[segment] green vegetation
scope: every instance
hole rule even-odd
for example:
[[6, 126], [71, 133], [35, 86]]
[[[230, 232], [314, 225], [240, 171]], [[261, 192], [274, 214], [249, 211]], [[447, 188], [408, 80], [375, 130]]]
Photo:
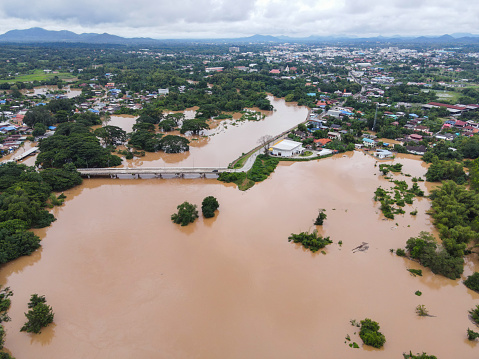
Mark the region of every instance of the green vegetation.
[[184, 152], [189, 151], [189, 145], [190, 141], [184, 137], [172, 135], [167, 135], [160, 139], [159, 144], [160, 148], [166, 153], [180, 153]]
[[254, 186], [255, 182], [247, 178], [247, 173], [243, 172], [223, 172], [219, 174], [218, 179], [220, 181], [228, 183], [234, 183], [238, 186], [239, 190], [244, 191]]
[[468, 164], [469, 172], [469, 176], [471, 189], [476, 190], [474, 191], [479, 192], [479, 158], [478, 158]]
[[438, 189], [431, 194], [432, 204], [432, 215], [435, 225], [438, 229], [442, 240], [445, 241], [444, 245], [449, 248], [451, 254], [456, 246], [461, 246], [465, 250], [465, 245], [471, 241], [479, 241], [479, 194], [455, 183], [451, 181], [447, 181]]
[[219, 115], [213, 118], [216, 120], [220, 120], [229, 119], [233, 118], [233, 115], [229, 114], [227, 114], [221, 113], [223, 114], [219, 114]]
[[418, 269], [408, 269], [409, 272], [415, 276], [422, 276], [422, 270]]
[[[1, 323], [10, 321], [10, 317], [8, 316], [7, 312], [11, 304], [11, 300], [9, 299], [13, 294], [9, 287], [0, 290], [0, 349], [1, 351], [4, 347], [6, 332], [2, 324]], [[0, 354], [0, 358], [2, 358], [2, 354], [7, 354], [2, 352]]]
[[[10, 317], [8, 316], [7, 312], [10, 307], [11, 303], [10, 297], [13, 296], [13, 292], [11, 291], [9, 287], [7, 287], [0, 290], [0, 350], [4, 348], [5, 338], [6, 333], [4, 328], [1, 323], [10, 321]], [[2, 354], [0, 353], [0, 359]]]
[[186, 120], [184, 120], [181, 128], [180, 131], [181, 134], [186, 134], [184, 133], [190, 132], [195, 135], [200, 135], [198, 134], [202, 131], [210, 128], [208, 124], [205, 119], [197, 118], [196, 119]]
[[49, 208], [53, 208], [55, 206], [59, 206], [63, 205], [64, 201], [66, 197], [63, 193], [57, 197], [54, 193], [51, 193], [49, 197], [49, 202], [48, 206]]
[[359, 335], [365, 345], [368, 345], [377, 348], [381, 348], [385, 344], [386, 340], [384, 335], [379, 331], [380, 327], [378, 323], [367, 318], [361, 321], [361, 325]]
[[171, 219], [174, 223], [179, 224], [182, 226], [185, 226], [189, 224], [194, 222], [199, 216], [198, 215], [197, 206], [185, 201], [181, 204], [177, 206], [178, 212], [173, 214], [171, 217]]
[[46, 133], [47, 129], [47, 127], [42, 123], [36, 123], [33, 127], [32, 136], [36, 137], [41, 136], [42, 136]]
[[424, 305], [418, 305], [416, 308], [416, 312], [418, 316], [429, 316], [428, 310], [426, 309]]
[[399, 256], [403, 257], [406, 256], [406, 252], [403, 249], [399, 248], [396, 251], [396, 255]]
[[[68, 189], [82, 182], [77, 171], [69, 165], [61, 169], [49, 170], [38, 173], [34, 168], [12, 162], [0, 166], [0, 264], [6, 263], [19, 257], [33, 253], [40, 245], [40, 238], [27, 229], [32, 228], [48, 227], [55, 219], [52, 214], [45, 210], [48, 201], [51, 201], [51, 191]], [[63, 197], [61, 196], [55, 200], [61, 201]]]
[[479, 292], [479, 273], [477, 272], [476, 271], [473, 275], [469, 276], [468, 277], [464, 282], [464, 283], [468, 288], [477, 292]]
[[468, 328], [467, 331], [467, 336], [468, 340], [473, 341], [478, 338], [479, 338], [479, 333], [476, 332]]
[[107, 125], [99, 128], [94, 131], [95, 136], [101, 138], [104, 144], [108, 146], [113, 146], [119, 144], [121, 144], [127, 140], [126, 132], [119, 127]]
[[293, 241], [295, 243], [300, 243], [306, 248], [312, 251], [313, 253], [318, 251], [319, 249], [323, 248], [327, 245], [331, 244], [332, 242], [329, 237], [323, 237], [319, 235], [316, 230], [312, 233], [302, 232], [299, 234], [292, 234], [288, 239], [289, 242]]
[[88, 127], [82, 124], [76, 123], [63, 123], [58, 126], [54, 135], [44, 139], [39, 144], [40, 151], [35, 164], [44, 168], [61, 168], [65, 165], [70, 163], [79, 168], [88, 168], [116, 166], [121, 164], [121, 158], [111, 154], [109, 150], [102, 147], [98, 139], [94, 134], [90, 132]]
[[6, 83], [27, 82], [32, 82], [37, 81], [37, 82], [54, 79], [71, 79], [75, 78], [69, 73], [55, 73], [57, 74], [50, 73], [46, 73], [42, 70], [38, 69], [31, 72], [32, 73], [18, 75], [12, 78], [6, 79], [0, 79], [0, 84]]
[[479, 194], [463, 186], [459, 185], [452, 181], [446, 181], [440, 188], [435, 190], [431, 195], [432, 203], [432, 208], [431, 213], [442, 240], [442, 245], [437, 253], [436, 251], [437, 245], [432, 237], [427, 237], [432, 240], [421, 241], [417, 247], [414, 243], [418, 242], [411, 239], [408, 242], [408, 248], [415, 248], [414, 253], [410, 253], [412, 257], [419, 260], [422, 264], [431, 268], [434, 273], [438, 273], [452, 279], [459, 278], [463, 271], [463, 266], [464, 262], [463, 257], [468, 245], [471, 241], [477, 243], [479, 240]]
[[463, 169], [463, 164], [453, 161], [443, 161], [437, 160], [432, 163], [428, 169], [426, 175], [426, 180], [429, 182], [437, 182], [445, 180], [452, 180], [458, 184], [462, 184], [466, 183], [467, 176]]
[[160, 140], [163, 134], [156, 134], [146, 130], [139, 129], [129, 134], [129, 138], [128, 143], [137, 149], [144, 150], [148, 152], [154, 152], [159, 151], [161, 147]]
[[212, 196], [208, 196], [202, 201], [202, 205], [201, 207], [203, 216], [206, 218], [211, 218], [215, 216], [215, 211], [219, 208], [219, 204], [216, 198]]
[[393, 219], [395, 214], [403, 214], [406, 212], [401, 208], [408, 204], [412, 204], [414, 196], [420, 197], [424, 196], [424, 192], [419, 187], [417, 183], [413, 183], [412, 187], [408, 188], [407, 182], [403, 181], [394, 180], [395, 186], [391, 191], [388, 191], [379, 186], [375, 192], [374, 200], [381, 203], [380, 209], [386, 218]]
[[417, 296], [421, 296], [422, 294], [422, 292], [418, 290], [415, 292], [416, 297]]
[[254, 163], [251, 169], [247, 173], [243, 172], [223, 172], [219, 174], [218, 179], [220, 181], [228, 183], [233, 183], [237, 184], [240, 190], [246, 190], [252, 187], [256, 182], [260, 182], [268, 178], [269, 174], [274, 171], [279, 161], [275, 158], [271, 157], [267, 155], [260, 154], [256, 158]]
[[[9, 287], [6, 287], [0, 290], [0, 323], [6, 322], [10, 321], [10, 317], [8, 316], [7, 312], [10, 307], [11, 303], [10, 297], [13, 296], [13, 292], [11, 291]], [[0, 349], [4, 348], [2, 346]]]
[[470, 317], [473, 322], [478, 325], [479, 325], [479, 305], [477, 305], [477, 306], [469, 311]]
[[403, 354], [404, 358], [405, 359], [437, 359], [437, 357], [433, 355], [429, 355], [423, 352], [422, 354], [413, 355], [411, 351], [410, 352], [409, 354]]
[[463, 271], [463, 265], [464, 261], [462, 255], [452, 256], [446, 248], [444, 242], [437, 252], [438, 245], [432, 235], [427, 232], [421, 232], [419, 236], [410, 238], [407, 242], [406, 247], [411, 258], [418, 260], [420, 264], [431, 269], [433, 273], [443, 275], [451, 279], [459, 278]]
[[325, 209], [320, 209], [317, 217], [314, 223], [316, 225], [323, 225], [324, 220], [328, 217], [327, 216], [325, 212]]
[[269, 175], [274, 171], [276, 167], [279, 162], [278, 159], [265, 155], [261, 154], [257, 156], [255, 161], [251, 169], [247, 173], [247, 178], [255, 182], [259, 182], [263, 181], [268, 178]]
[[25, 315], [28, 320], [20, 330], [21, 332], [25, 331], [29, 333], [41, 333], [41, 329], [45, 327], [49, 324], [53, 322], [54, 314], [51, 306], [47, 305], [46, 302], [45, 296], [38, 296], [37, 294], [33, 294], [28, 305], [29, 311]]
[[72, 164], [65, 164], [62, 169], [56, 168], [49, 168], [44, 170], [40, 172], [41, 177], [47, 184], [51, 186], [52, 190], [57, 192], [66, 190], [82, 183], [82, 179], [80, 174]]
[[397, 163], [393, 165], [387, 164], [380, 164], [379, 167], [380, 171], [385, 175], [389, 173], [389, 171], [394, 172], [401, 172], [403, 165], [404, 164], [398, 163]]
[[78, 183], [77, 172], [70, 168], [58, 169], [56, 173], [48, 173], [44, 176], [32, 167], [28, 167], [22, 164], [8, 163], [0, 167], [0, 265], [24, 255], [29, 255], [40, 246], [40, 238], [27, 229], [45, 227], [55, 220], [54, 216], [45, 209], [50, 198], [52, 188], [69, 189]]

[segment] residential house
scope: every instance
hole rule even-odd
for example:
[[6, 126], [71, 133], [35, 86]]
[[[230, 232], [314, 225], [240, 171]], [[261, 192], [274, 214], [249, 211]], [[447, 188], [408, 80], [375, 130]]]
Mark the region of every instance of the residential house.
[[327, 138], [323, 138], [319, 139], [315, 139], [314, 142], [317, 146], [322, 147], [323, 147], [328, 143], [332, 141], [331, 139]]
[[376, 147], [377, 144], [376, 141], [373, 140], [368, 138], [363, 138], [362, 141], [364, 146], [366, 147], [373, 148], [371, 147]]
[[416, 134], [412, 134], [407, 136], [407, 139], [411, 141], [418, 142], [422, 140], [424, 136]]
[[328, 132], [328, 134], [327, 134], [329, 139], [334, 140], [334, 139], [341, 140], [341, 134], [337, 132]]
[[425, 146], [421, 145], [422, 146], [406, 146], [406, 150], [410, 153], [412, 154], [423, 155], [426, 153], [427, 149]]

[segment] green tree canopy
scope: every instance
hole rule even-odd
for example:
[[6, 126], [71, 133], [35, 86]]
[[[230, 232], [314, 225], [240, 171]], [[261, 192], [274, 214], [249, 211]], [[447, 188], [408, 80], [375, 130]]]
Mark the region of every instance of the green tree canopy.
[[219, 208], [219, 204], [216, 198], [212, 196], [207, 196], [202, 202], [202, 207], [201, 207], [203, 215], [206, 218], [211, 218], [215, 216], [215, 211]]
[[172, 135], [169, 135], [162, 137], [159, 142], [160, 147], [164, 152], [169, 153], [179, 153], [189, 151], [189, 140], [183, 137], [179, 136]]
[[185, 201], [185, 202], [177, 206], [178, 212], [173, 214], [171, 217], [172, 221], [177, 224], [180, 224], [181, 226], [185, 226], [189, 224], [194, 222], [198, 217], [198, 213], [197, 206]]
[[44, 296], [38, 296], [37, 294], [33, 294], [29, 303], [27, 307], [32, 308], [25, 314], [27, 321], [19, 331], [25, 331], [29, 333], [41, 333], [41, 329], [45, 327], [49, 324], [53, 322], [54, 318], [54, 314], [51, 306], [46, 304], [46, 300]]
[[125, 142], [127, 137], [125, 131], [119, 127], [107, 125], [99, 128], [94, 131], [94, 134], [98, 137], [102, 139], [104, 143], [108, 146], [113, 146]]
[[187, 132], [191, 132], [196, 135], [197, 135], [203, 130], [209, 129], [210, 128], [205, 119], [204, 119], [196, 118], [198, 119], [184, 120], [180, 132], [183, 134]]

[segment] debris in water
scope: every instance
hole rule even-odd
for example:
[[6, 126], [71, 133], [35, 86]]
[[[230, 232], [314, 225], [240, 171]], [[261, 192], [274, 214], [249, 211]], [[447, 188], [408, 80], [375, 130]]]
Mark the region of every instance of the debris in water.
[[361, 242], [363, 243], [357, 247], [353, 249], [352, 250], [354, 254], [357, 251], [365, 251], [369, 249], [369, 244], [365, 242]]

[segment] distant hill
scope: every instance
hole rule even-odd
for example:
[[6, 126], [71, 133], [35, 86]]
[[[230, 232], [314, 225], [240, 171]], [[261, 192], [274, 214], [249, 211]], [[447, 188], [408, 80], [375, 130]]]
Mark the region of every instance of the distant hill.
[[52, 43], [56, 42], [79, 43], [102, 44], [140, 44], [155, 43], [159, 41], [148, 38], [125, 38], [118, 36], [105, 33], [101, 34], [91, 33], [87, 33], [77, 34], [73, 32], [65, 30], [57, 31], [46, 30], [41, 28], [31, 28], [24, 30], [11, 30], [0, 36], [0, 42], [27, 43], [41, 43], [45, 42]]
[[0, 36], [0, 43], [74, 43], [97, 44], [128, 45], [158, 45], [164, 43], [180, 42], [211, 43], [233, 44], [248, 43], [302, 43], [311, 44], [332, 43], [337, 44], [354, 43], [358, 44], [363, 43], [406, 44], [429, 44], [433, 45], [444, 44], [479, 44], [479, 35], [475, 35], [466, 33], [438, 36], [404, 37], [397, 35], [390, 37], [377, 36], [379, 37], [362, 38], [353, 36], [319, 36], [313, 35], [303, 38], [295, 37], [262, 35], [258, 34], [247, 37], [223, 39], [189, 39], [167, 40], [159, 40], [148, 38], [126, 38], [106, 33], [101, 34], [93, 33], [87, 33], [77, 34], [73, 32], [65, 30], [57, 31], [46, 30], [41, 28], [32, 28], [24, 30], [11, 30]]

